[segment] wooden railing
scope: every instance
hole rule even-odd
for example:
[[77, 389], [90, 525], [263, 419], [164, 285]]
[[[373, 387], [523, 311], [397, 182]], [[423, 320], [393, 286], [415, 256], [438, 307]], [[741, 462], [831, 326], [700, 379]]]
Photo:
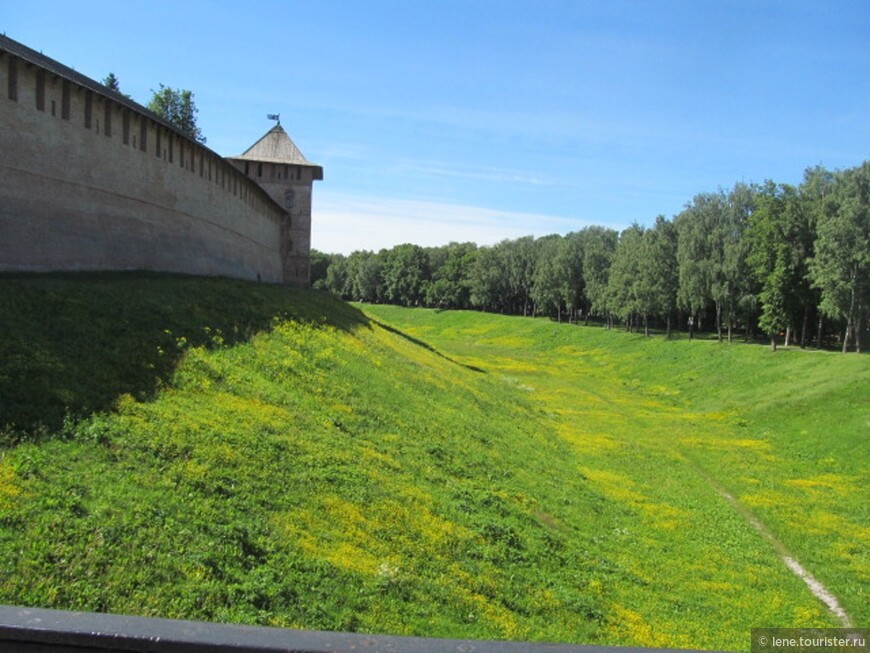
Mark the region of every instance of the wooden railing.
[[650, 650], [596, 646], [490, 641], [454, 640], [307, 631], [174, 620], [5, 606], [0, 606], [0, 652], [8, 653], [352, 653], [629, 653]]

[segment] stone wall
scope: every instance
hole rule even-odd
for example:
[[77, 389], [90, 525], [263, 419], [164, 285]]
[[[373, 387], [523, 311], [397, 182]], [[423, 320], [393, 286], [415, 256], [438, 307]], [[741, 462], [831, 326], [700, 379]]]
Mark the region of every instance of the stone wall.
[[281, 240], [285, 248], [284, 252], [285, 282], [293, 284], [300, 283], [307, 285], [309, 280], [310, 266], [310, 245], [313, 180], [321, 178], [319, 167], [265, 162], [256, 162], [228, 159], [230, 163], [265, 190], [276, 203], [283, 207], [288, 214], [285, 233]]
[[266, 192], [216, 153], [184, 137], [147, 111], [136, 111], [134, 104], [106, 95], [14, 54], [0, 51], [0, 271], [102, 270], [137, 269], [224, 276], [281, 283], [287, 278], [282, 262], [282, 238], [290, 229], [289, 216]]

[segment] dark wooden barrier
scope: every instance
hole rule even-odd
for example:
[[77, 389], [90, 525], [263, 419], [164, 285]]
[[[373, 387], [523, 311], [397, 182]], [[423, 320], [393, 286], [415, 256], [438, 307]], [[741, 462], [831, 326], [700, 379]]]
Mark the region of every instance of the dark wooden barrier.
[[[638, 653], [651, 650], [596, 646], [490, 641], [454, 640], [307, 631], [89, 613], [6, 606], [0, 606], [0, 652], [5, 653], [351, 653]], [[654, 649], [658, 653], [664, 653], [664, 649]]]

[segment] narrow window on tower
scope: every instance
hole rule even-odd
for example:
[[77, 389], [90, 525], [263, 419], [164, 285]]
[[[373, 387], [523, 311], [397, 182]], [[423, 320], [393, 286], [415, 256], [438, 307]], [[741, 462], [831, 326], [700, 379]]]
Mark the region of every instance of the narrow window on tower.
[[147, 151], [147, 120], [143, 117], [140, 121], [140, 141], [139, 146], [141, 151]]
[[123, 145], [129, 145], [130, 137], [130, 115], [129, 111], [125, 109], [122, 115], [122, 127]]
[[18, 60], [14, 57], [10, 55], [8, 63], [8, 98], [13, 101], [17, 102], [18, 98], [17, 64]]
[[36, 74], [36, 109], [40, 111], [45, 111], [45, 70], [39, 69]]
[[86, 91], [85, 99], [84, 120], [84, 125], [86, 129], [91, 129], [92, 125], [92, 114], [93, 96], [91, 91]]
[[112, 114], [112, 102], [104, 98], [104, 132], [107, 137], [111, 137], [112, 133], [112, 120], [111, 122]]
[[71, 85], [68, 80], [64, 80], [62, 84], [61, 117], [65, 120], [70, 120], [71, 90]]

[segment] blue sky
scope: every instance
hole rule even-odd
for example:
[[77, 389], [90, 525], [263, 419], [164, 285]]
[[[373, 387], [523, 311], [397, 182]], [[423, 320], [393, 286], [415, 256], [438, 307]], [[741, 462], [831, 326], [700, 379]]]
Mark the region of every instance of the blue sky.
[[488, 244], [529, 234], [567, 233], [593, 223], [622, 228], [633, 222], [651, 224], [657, 215], [674, 216], [697, 193], [731, 187], [735, 181], [800, 183], [805, 167], [821, 164], [831, 169], [855, 166], [870, 156], [870, 2], [860, 1], [687, 0], [369, 1], [127, 2], [42, 2], [35, 0], [0, 5], [0, 31], [98, 80], [114, 71], [124, 92], [145, 104], [159, 83], [193, 90], [208, 146], [224, 155], [240, 154], [272, 126], [265, 114], [281, 112], [282, 124], [308, 159], [324, 166], [326, 178], [315, 186], [313, 246], [329, 253], [388, 247], [404, 242], [435, 246], [456, 240]]

